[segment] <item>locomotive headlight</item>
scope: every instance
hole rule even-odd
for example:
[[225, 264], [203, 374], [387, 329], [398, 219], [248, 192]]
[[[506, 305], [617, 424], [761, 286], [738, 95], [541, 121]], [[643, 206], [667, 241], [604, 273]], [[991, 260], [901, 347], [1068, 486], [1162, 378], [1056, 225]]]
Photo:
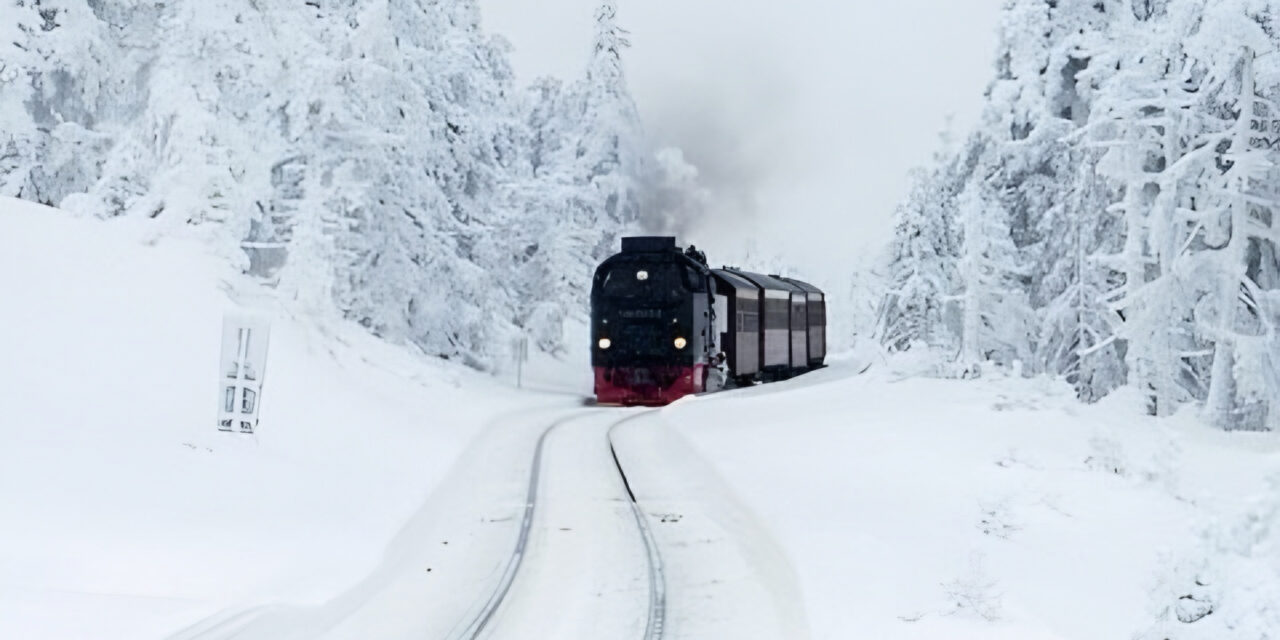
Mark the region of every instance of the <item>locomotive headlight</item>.
[[646, 281], [649, 277], [649, 273], [645, 270], [641, 270], [636, 273], [637, 280], [642, 281]]
[[687, 340], [682, 337], [677, 337], [674, 341], [674, 345], [676, 349], [680, 350], [684, 349], [687, 345]]
[[601, 350], [606, 350], [610, 348], [612, 344], [610, 338], [602, 338], [598, 341], [598, 345]]

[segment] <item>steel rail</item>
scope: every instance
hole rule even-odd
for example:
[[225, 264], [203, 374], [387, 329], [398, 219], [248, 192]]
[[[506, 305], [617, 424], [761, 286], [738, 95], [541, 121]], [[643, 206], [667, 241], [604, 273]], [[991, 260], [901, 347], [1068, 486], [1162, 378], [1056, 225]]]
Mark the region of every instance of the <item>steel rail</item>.
[[639, 504], [625, 471], [619, 459], [613, 437], [614, 431], [622, 425], [650, 414], [650, 411], [618, 421], [609, 428], [608, 437], [611, 455], [630, 500], [630, 506], [645, 546], [648, 561], [649, 595], [649, 603], [644, 640], [661, 640], [664, 635], [666, 619], [666, 583], [663, 562], [657, 543], [647, 518]]
[[[540, 436], [536, 445], [521, 523], [515, 547], [492, 594], [472, 620], [456, 637], [467, 640], [479, 640], [507, 596], [526, 556], [539, 494], [545, 444], [552, 431], [569, 422], [591, 416], [594, 412], [564, 417], [552, 423]], [[628, 497], [632, 513], [645, 547], [648, 566], [649, 598], [644, 640], [660, 640], [664, 634], [666, 610], [665, 578], [661, 556], [647, 519], [637, 501], [629, 480], [619, 460], [613, 440], [613, 430], [626, 423], [644, 416], [646, 413], [630, 416], [616, 422], [609, 427], [607, 434], [611, 456]]]
[[528, 486], [521, 524], [514, 549], [501, 576], [497, 586], [482, 608], [458, 637], [470, 640], [478, 639], [506, 597], [525, 557], [537, 503], [541, 472], [543, 453], [548, 435], [558, 427], [568, 422], [585, 417], [589, 414], [577, 414], [556, 420], [544, 430], [537, 441]]

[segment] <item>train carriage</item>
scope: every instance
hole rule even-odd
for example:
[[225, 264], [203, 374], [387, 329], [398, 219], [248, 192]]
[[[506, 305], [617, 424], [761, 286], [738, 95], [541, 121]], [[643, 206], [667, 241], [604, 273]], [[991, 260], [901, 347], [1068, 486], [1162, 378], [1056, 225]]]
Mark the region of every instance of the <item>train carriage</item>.
[[807, 368], [819, 368], [824, 366], [826, 354], [826, 313], [825, 294], [818, 288], [806, 282], [791, 278], [782, 278], [804, 291], [807, 310], [807, 324], [808, 328], [807, 345]]
[[788, 286], [790, 290], [789, 295], [789, 366], [792, 371], [798, 373], [808, 368], [808, 315], [807, 294], [803, 289], [786, 279], [776, 275], [769, 276]]
[[770, 377], [779, 378], [787, 376], [792, 368], [791, 348], [792, 344], [791, 317], [791, 299], [794, 287], [787, 283], [766, 275], [727, 268], [724, 270], [757, 286], [760, 298], [761, 338], [759, 348], [762, 373]]
[[725, 354], [730, 376], [740, 383], [749, 382], [760, 372], [761, 364], [760, 341], [761, 320], [760, 315], [760, 289], [749, 281], [725, 269], [712, 269], [712, 275], [715, 282], [717, 298], [725, 300], [722, 330], [720, 334], [721, 349]]

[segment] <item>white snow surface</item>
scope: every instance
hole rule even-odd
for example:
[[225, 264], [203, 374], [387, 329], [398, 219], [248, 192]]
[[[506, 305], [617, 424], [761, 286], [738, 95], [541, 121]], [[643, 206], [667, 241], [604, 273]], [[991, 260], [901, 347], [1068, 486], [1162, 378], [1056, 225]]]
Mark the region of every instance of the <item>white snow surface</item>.
[[[82, 220], [23, 201], [0, 198], [0, 288], [7, 300], [0, 321], [0, 394], [5, 408], [0, 473], [0, 638], [156, 638], [227, 608], [263, 603], [304, 605], [325, 602], [378, 567], [388, 543], [444, 477], [465, 447], [496, 415], [536, 405], [571, 405], [577, 398], [559, 393], [504, 393], [505, 386], [485, 375], [381, 343], [357, 327], [293, 316], [207, 250], [204, 242], [169, 238], [157, 243], [144, 222]], [[272, 315], [274, 320], [259, 431], [254, 437], [219, 433], [215, 428], [219, 343], [223, 313], [248, 309]]]
[[[1143, 416], [1140, 397], [1125, 391], [1083, 407], [1064, 383], [997, 376], [965, 381], [923, 378], [913, 362], [858, 351], [832, 358], [830, 367], [786, 382], [688, 399], [656, 412], [580, 407], [588, 368], [581, 352], [531, 363], [520, 391], [507, 372], [496, 378], [376, 340], [343, 321], [302, 315], [232, 269], [197, 237], [157, 237], [145, 221], [81, 219], [25, 202], [0, 199], [0, 336], [4, 417], [0, 427], [0, 637], [30, 639], [267, 638], [453, 638], [488, 598], [514, 546], [537, 438], [552, 422], [569, 418], [547, 436], [539, 501], [522, 567], [487, 633], [491, 638], [641, 637], [648, 593], [644, 549], [607, 451], [610, 426], [617, 452], [657, 542], [665, 570], [666, 638], [1141, 639], [1263, 638], [1280, 626], [1279, 443], [1272, 433], [1224, 433], [1198, 422], [1190, 411], [1162, 419]], [[254, 437], [216, 432], [217, 360], [222, 314], [248, 310], [274, 318], [260, 429]]]
[[[878, 362], [864, 374], [856, 375], [872, 358], [849, 355], [835, 358], [830, 367], [787, 382], [676, 403], [662, 414], [710, 462], [785, 551], [799, 578], [813, 638], [937, 639], [1264, 638], [1280, 627], [1280, 553], [1277, 549], [1280, 443], [1273, 434], [1226, 433], [1198, 422], [1190, 410], [1165, 420], [1144, 416], [1137, 393], [1121, 393], [1096, 405], [1081, 406], [1066, 383], [1008, 377], [963, 381], [911, 377], [912, 362]], [[1214, 612], [1191, 622], [1197, 606]]]

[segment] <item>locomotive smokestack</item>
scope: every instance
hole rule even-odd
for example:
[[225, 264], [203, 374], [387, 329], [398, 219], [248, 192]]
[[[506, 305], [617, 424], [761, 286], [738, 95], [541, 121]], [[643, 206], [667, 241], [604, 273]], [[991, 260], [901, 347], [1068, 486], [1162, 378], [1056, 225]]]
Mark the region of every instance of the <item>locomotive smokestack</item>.
[[676, 250], [676, 238], [668, 236], [636, 236], [634, 237], [622, 237], [622, 253], [657, 252], [672, 251]]

